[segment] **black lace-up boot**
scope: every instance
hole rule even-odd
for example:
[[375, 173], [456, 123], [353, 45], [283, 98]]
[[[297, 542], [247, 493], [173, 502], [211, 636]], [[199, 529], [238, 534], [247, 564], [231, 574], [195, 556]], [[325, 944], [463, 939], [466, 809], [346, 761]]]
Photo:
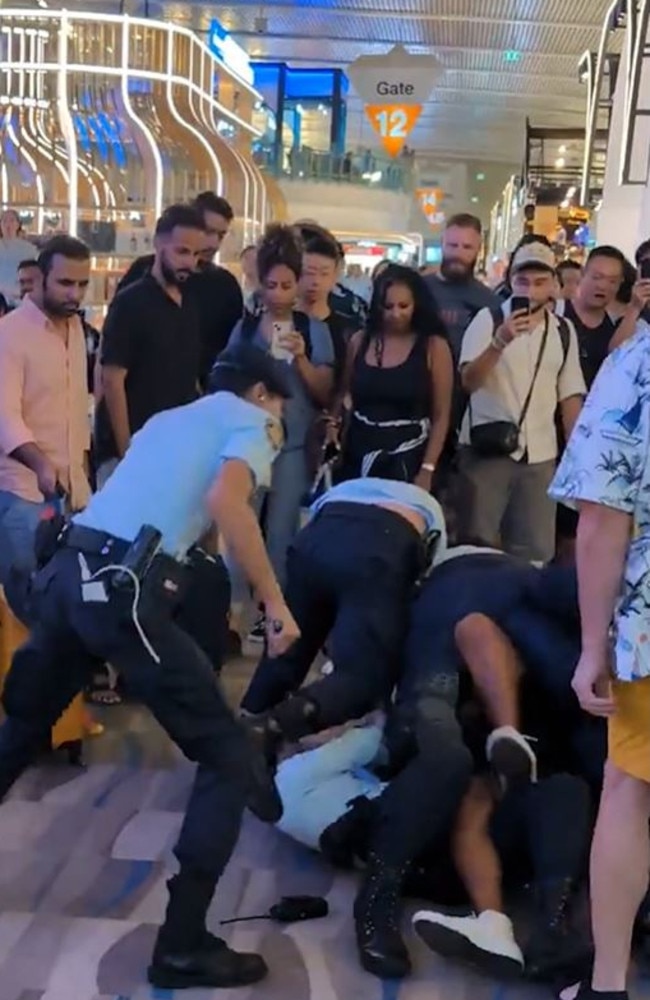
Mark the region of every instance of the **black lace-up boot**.
[[400, 892], [405, 869], [387, 866], [376, 854], [371, 853], [368, 858], [368, 865], [361, 887], [354, 904], [354, 915], [357, 943], [361, 964], [366, 971], [382, 979], [402, 979], [411, 972], [410, 958], [399, 928]]
[[256, 954], [240, 953], [231, 950], [223, 940], [208, 933], [205, 924], [206, 915], [214, 892], [214, 879], [193, 873], [182, 872], [168, 881], [169, 899], [165, 921], [159, 931], [148, 973], [149, 982], [159, 988], [169, 990], [189, 988], [232, 988], [256, 983], [266, 976], [268, 969], [262, 957]]
[[586, 933], [581, 932], [572, 926], [569, 917], [569, 910], [575, 889], [574, 879], [567, 878], [552, 881], [536, 888], [537, 914], [532, 934], [525, 952], [527, 977], [537, 980], [549, 980], [565, 970], [576, 971], [578, 978], [585, 972], [593, 957], [593, 948]]

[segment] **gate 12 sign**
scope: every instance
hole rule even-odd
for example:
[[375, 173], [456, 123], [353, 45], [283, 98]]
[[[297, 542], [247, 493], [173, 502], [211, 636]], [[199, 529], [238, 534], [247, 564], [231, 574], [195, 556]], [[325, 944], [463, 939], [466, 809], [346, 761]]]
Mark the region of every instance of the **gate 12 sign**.
[[422, 109], [422, 105], [383, 104], [385, 105], [366, 105], [365, 111], [374, 129], [379, 136], [385, 149], [389, 155], [394, 157], [398, 155], [404, 146], [409, 135], [416, 123]]
[[430, 97], [433, 88], [442, 71], [441, 63], [432, 55], [411, 55], [402, 45], [397, 45], [389, 53], [379, 56], [362, 56], [347, 68], [349, 78], [365, 105], [365, 111], [373, 128], [380, 138], [385, 149], [392, 156], [398, 155], [421, 114], [422, 107]]

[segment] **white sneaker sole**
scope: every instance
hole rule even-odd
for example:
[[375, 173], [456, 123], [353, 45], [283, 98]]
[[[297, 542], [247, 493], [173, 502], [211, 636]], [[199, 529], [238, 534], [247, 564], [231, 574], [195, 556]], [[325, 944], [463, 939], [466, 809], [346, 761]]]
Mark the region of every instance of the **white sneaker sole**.
[[491, 765], [496, 774], [508, 781], [537, 783], [537, 763], [534, 754], [528, 749], [517, 741], [503, 736], [495, 742], [491, 749], [489, 759]]
[[512, 979], [520, 977], [523, 972], [523, 965], [518, 959], [484, 950], [465, 935], [448, 927], [426, 920], [418, 920], [416, 915], [413, 921], [415, 931], [428, 947], [437, 954], [447, 959], [454, 960], [495, 979]]

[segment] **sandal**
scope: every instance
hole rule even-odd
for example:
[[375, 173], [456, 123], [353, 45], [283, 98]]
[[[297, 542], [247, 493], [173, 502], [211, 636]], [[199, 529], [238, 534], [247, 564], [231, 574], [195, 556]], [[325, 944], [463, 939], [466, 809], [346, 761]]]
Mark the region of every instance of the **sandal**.
[[[573, 999], [574, 1000], [629, 1000], [629, 996], [627, 990], [623, 991], [594, 991], [589, 983], [583, 980], [579, 985], [578, 990]], [[575, 983], [561, 988], [556, 995], [558, 1000], [564, 1000], [563, 995], [565, 991], [571, 989], [571, 985], [575, 985]]]
[[98, 687], [90, 690], [87, 694], [87, 698], [90, 703], [98, 706], [107, 707], [118, 705], [122, 703], [122, 699], [119, 693], [113, 689], [109, 688], [102, 688]]
[[95, 675], [91, 686], [86, 693], [86, 699], [92, 704], [104, 707], [110, 707], [122, 704], [122, 697], [114, 685], [112, 671], [106, 670], [106, 672], [102, 672]]

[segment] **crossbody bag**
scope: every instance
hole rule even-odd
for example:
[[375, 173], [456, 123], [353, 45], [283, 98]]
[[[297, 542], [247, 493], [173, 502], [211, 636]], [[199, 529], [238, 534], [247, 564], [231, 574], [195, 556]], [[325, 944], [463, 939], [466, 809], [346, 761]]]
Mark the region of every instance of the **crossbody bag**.
[[534, 389], [540, 369], [549, 334], [549, 315], [546, 311], [544, 330], [530, 386], [521, 411], [518, 421], [503, 420], [499, 421], [491, 421], [477, 425], [472, 423], [472, 408], [470, 395], [468, 407], [470, 425], [469, 429], [470, 445], [476, 454], [483, 457], [507, 457], [513, 454], [519, 446], [520, 433], [530, 406]]

